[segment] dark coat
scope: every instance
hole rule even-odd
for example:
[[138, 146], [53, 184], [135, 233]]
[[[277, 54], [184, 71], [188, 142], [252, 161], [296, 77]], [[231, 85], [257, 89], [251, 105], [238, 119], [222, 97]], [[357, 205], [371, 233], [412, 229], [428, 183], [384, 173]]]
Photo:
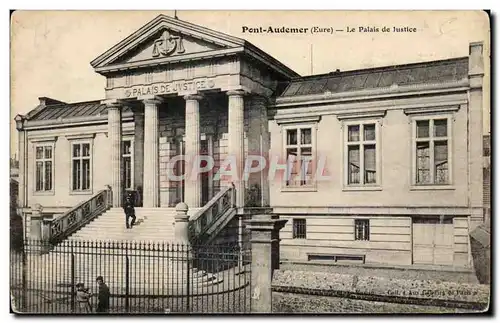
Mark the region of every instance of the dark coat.
[[134, 201], [131, 199], [126, 199], [123, 205], [123, 208], [125, 212], [125, 214], [130, 215], [135, 215], [135, 211], [134, 206], [135, 208]]
[[110, 294], [109, 287], [104, 283], [103, 283], [99, 286], [98, 295], [98, 299], [97, 312], [106, 312], [109, 310], [109, 306]]

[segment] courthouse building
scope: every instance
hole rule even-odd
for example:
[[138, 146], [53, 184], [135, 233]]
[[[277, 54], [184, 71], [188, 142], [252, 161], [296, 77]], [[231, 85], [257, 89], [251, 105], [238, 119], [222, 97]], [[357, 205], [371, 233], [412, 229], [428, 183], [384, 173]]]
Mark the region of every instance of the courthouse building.
[[[71, 103], [41, 96], [39, 105], [25, 115], [15, 116], [19, 138], [19, 211], [24, 217], [27, 238], [43, 238], [44, 226], [54, 226], [49, 232], [61, 233], [61, 227], [56, 227], [57, 219], [76, 209], [108, 186], [112, 193], [112, 208], [120, 207], [126, 190], [136, 190], [138, 204], [144, 209], [160, 208], [168, 210], [183, 202], [192, 209], [204, 212], [229, 189], [235, 194], [228, 213], [214, 215], [219, 218], [239, 219], [249, 213], [249, 207], [265, 206], [288, 222], [281, 232], [281, 259], [308, 262], [320, 261], [399, 265], [438, 265], [471, 268], [471, 258], [468, 232], [483, 221], [483, 139], [482, 122], [483, 100], [483, 43], [471, 43], [469, 56], [436, 61], [330, 73], [303, 77], [247, 41], [173, 18], [160, 15], [92, 61], [91, 66], [107, 79], [102, 100]], [[291, 157], [298, 161], [290, 165], [291, 178], [269, 178], [266, 172], [250, 174], [249, 180], [218, 178], [216, 172], [230, 155], [240, 171], [249, 155], [264, 156], [270, 165], [273, 156], [279, 156], [281, 161]], [[170, 163], [177, 156], [194, 156], [199, 154], [214, 157], [215, 169], [179, 182], [168, 175], [186, 173], [186, 162]], [[307, 167], [300, 167], [300, 160], [310, 160]], [[321, 177], [314, 173], [321, 163]], [[275, 173], [285, 173], [280, 165]], [[94, 221], [107, 215], [100, 213]], [[212, 217], [203, 226], [210, 226]]]

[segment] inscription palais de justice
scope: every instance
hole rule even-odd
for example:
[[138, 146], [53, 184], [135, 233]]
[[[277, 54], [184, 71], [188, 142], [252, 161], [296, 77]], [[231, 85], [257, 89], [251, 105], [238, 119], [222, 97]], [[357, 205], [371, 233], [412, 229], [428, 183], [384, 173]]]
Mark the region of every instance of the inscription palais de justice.
[[201, 79], [203, 80], [181, 81], [169, 83], [156, 84], [145, 86], [136, 86], [125, 90], [125, 95], [128, 97], [134, 97], [144, 95], [148, 95], [165, 94], [181, 92], [200, 90], [207, 89], [211, 89], [215, 87], [215, 81], [208, 79]]

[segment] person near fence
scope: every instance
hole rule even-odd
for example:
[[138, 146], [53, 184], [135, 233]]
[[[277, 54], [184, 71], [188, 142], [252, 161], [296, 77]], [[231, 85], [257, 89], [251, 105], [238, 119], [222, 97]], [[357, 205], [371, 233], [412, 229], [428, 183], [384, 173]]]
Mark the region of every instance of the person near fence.
[[[123, 207], [126, 217], [126, 228], [132, 228], [136, 221], [135, 210], [135, 204], [130, 193], [126, 195], [126, 198]], [[130, 224], [129, 226], [129, 218], [133, 218]]]
[[90, 313], [92, 312], [92, 308], [90, 303], [90, 299], [92, 295], [92, 294], [87, 291], [89, 290], [85, 288], [84, 283], [78, 283], [76, 286], [77, 289], [76, 294], [76, 303], [77, 301], [76, 311], [79, 313]]
[[96, 283], [97, 282], [99, 287], [98, 292], [98, 302], [96, 310], [97, 313], [106, 313], [109, 311], [109, 307], [110, 293], [109, 288], [104, 281], [103, 277], [99, 275], [96, 279]]

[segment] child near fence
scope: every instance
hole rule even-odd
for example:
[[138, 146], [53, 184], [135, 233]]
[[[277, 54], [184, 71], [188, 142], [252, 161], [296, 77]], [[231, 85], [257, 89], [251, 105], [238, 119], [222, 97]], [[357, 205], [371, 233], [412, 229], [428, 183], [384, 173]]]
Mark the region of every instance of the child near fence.
[[88, 292], [88, 289], [86, 289], [83, 283], [79, 283], [75, 286], [77, 287], [76, 298], [77, 305], [75, 310], [79, 313], [90, 313], [92, 312], [92, 308], [90, 303], [90, 299], [92, 295], [92, 294]]

